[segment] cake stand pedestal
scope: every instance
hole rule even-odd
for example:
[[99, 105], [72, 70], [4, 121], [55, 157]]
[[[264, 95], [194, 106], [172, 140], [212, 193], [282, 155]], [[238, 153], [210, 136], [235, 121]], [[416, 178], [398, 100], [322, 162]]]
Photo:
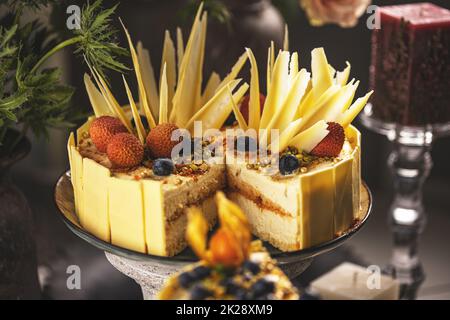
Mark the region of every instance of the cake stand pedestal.
[[426, 214], [422, 201], [423, 197], [422, 190], [423, 185], [432, 167], [432, 159], [430, 154], [432, 142], [439, 137], [450, 134], [450, 123], [435, 125], [429, 125], [421, 127], [411, 127], [380, 121], [373, 116], [372, 105], [368, 104], [360, 116], [361, 123], [370, 130], [386, 136], [393, 146], [393, 150], [389, 156], [387, 162], [392, 173], [394, 184], [394, 194], [392, 203], [389, 210], [389, 224], [391, 228], [393, 237], [393, 246], [391, 260], [385, 271], [397, 279], [400, 284], [400, 299], [415, 299], [419, 288], [425, 278], [425, 274], [418, 253], [419, 238], [426, 224]]
[[187, 264], [187, 262], [174, 264], [152, 261], [138, 261], [107, 252], [105, 252], [107, 260], [119, 271], [136, 281], [141, 288], [144, 300], [153, 300], [164, 284], [167, 278], [178, 271]]
[[[168, 277], [179, 271], [188, 264], [198, 260], [189, 248], [172, 257], [161, 257], [134, 251], [114, 245], [99, 239], [85, 230], [80, 224], [75, 211], [73, 191], [69, 170], [59, 178], [55, 188], [55, 201], [63, 221], [72, 232], [92, 245], [104, 251], [109, 262], [118, 270], [135, 281], [141, 286], [144, 299], [154, 299]], [[358, 232], [367, 221], [370, 215], [372, 206], [372, 196], [367, 186], [363, 182], [361, 190], [361, 212], [359, 216], [363, 218], [342, 234], [331, 240], [305, 249], [289, 252], [283, 252], [266, 243], [264, 245], [272, 257], [276, 259], [279, 266], [290, 279], [294, 279], [309, 267], [314, 257], [332, 250], [339, 246]]]
[[[144, 300], [150, 300], [155, 298], [157, 294], [162, 288], [167, 278], [172, 275], [180, 271], [187, 263], [169, 263], [150, 261], [138, 261], [107, 252], [105, 252], [106, 257], [111, 264], [119, 271], [136, 281], [140, 286], [142, 290]], [[291, 263], [278, 264], [290, 279], [294, 279], [295, 278], [308, 268], [312, 261], [312, 258]]]

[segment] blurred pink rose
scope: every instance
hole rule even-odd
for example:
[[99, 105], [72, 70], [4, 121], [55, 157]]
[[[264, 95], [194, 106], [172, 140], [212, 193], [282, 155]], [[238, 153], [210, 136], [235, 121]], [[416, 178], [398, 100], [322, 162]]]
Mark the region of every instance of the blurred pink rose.
[[335, 23], [342, 27], [352, 27], [356, 25], [359, 17], [364, 13], [366, 8], [371, 2], [371, 0], [300, 0], [300, 4], [306, 12], [311, 24], [314, 26], [320, 26], [327, 23]]

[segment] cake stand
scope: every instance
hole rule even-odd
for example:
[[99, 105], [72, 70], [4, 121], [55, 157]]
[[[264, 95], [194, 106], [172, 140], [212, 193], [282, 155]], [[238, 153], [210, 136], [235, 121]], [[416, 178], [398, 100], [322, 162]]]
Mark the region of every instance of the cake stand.
[[426, 215], [422, 200], [422, 186], [428, 176], [432, 166], [432, 159], [430, 154], [432, 143], [439, 137], [450, 135], [450, 123], [428, 125], [421, 127], [411, 127], [381, 121], [373, 116], [372, 106], [369, 102], [360, 115], [360, 122], [370, 130], [387, 137], [393, 147], [387, 162], [393, 176], [395, 190], [392, 203], [389, 210], [389, 223], [393, 236], [393, 247], [391, 260], [385, 271], [397, 279], [400, 284], [400, 299], [415, 299], [419, 288], [426, 277], [418, 253], [419, 237], [426, 224]]
[[[87, 242], [104, 251], [109, 262], [118, 270], [134, 280], [141, 286], [144, 299], [153, 299], [162, 287], [167, 278], [178, 271], [184, 266], [197, 260], [193, 252], [188, 248], [173, 257], [164, 257], [146, 254], [126, 249], [101, 240], [92, 235], [81, 227], [75, 212], [73, 190], [70, 180], [70, 171], [66, 171], [59, 179], [55, 188], [55, 201], [64, 222], [71, 231]], [[308, 248], [292, 252], [281, 252], [267, 243], [263, 243], [270, 253], [277, 261], [280, 267], [290, 279], [294, 279], [304, 271], [311, 263], [313, 258], [336, 248], [360, 230], [370, 216], [372, 205], [372, 197], [369, 189], [363, 183], [361, 194], [361, 214], [364, 218], [353, 225], [349, 230], [330, 241]]]

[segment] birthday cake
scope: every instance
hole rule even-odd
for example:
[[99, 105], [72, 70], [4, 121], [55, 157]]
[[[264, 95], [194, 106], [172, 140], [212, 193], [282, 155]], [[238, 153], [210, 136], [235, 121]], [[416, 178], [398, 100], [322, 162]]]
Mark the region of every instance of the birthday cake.
[[[166, 31], [158, 88], [148, 53], [139, 43], [136, 49], [125, 27], [139, 90], [139, 104], [135, 101], [125, 78], [124, 83], [130, 105], [121, 107], [106, 80], [92, 67], [91, 76], [85, 75], [85, 84], [95, 115], [68, 137], [68, 149], [76, 210], [80, 226], [100, 239], [131, 250], [162, 256], [174, 256], [186, 247], [187, 210], [199, 206], [210, 228], [216, 224], [217, 208], [213, 197], [217, 190], [222, 190], [241, 206], [255, 235], [284, 251], [297, 250], [330, 240], [349, 229], [360, 218], [360, 132], [350, 124], [366, 103], [371, 93], [353, 101], [359, 81], [349, 80], [350, 64], [340, 73], [329, 65], [323, 49], [319, 48], [312, 50], [311, 73], [298, 67], [298, 54], [283, 50], [276, 56], [273, 44], [269, 49], [266, 96], [260, 92], [258, 66], [251, 50], [247, 49], [223, 80], [214, 71], [203, 88], [202, 79], [207, 17], [200, 7], [185, 47], [181, 33], [177, 31], [177, 47]], [[247, 84], [236, 78], [248, 59], [251, 66], [251, 82]], [[233, 112], [236, 122], [227, 128], [224, 124]]]

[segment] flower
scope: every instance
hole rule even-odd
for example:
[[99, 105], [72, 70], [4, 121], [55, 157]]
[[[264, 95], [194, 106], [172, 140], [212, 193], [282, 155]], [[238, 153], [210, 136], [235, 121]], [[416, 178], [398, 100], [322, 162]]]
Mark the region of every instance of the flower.
[[371, 0], [300, 0], [301, 7], [305, 10], [312, 26], [320, 26], [329, 23], [335, 23], [342, 27], [352, 27], [356, 25], [359, 17], [364, 13], [366, 8], [371, 2]]

